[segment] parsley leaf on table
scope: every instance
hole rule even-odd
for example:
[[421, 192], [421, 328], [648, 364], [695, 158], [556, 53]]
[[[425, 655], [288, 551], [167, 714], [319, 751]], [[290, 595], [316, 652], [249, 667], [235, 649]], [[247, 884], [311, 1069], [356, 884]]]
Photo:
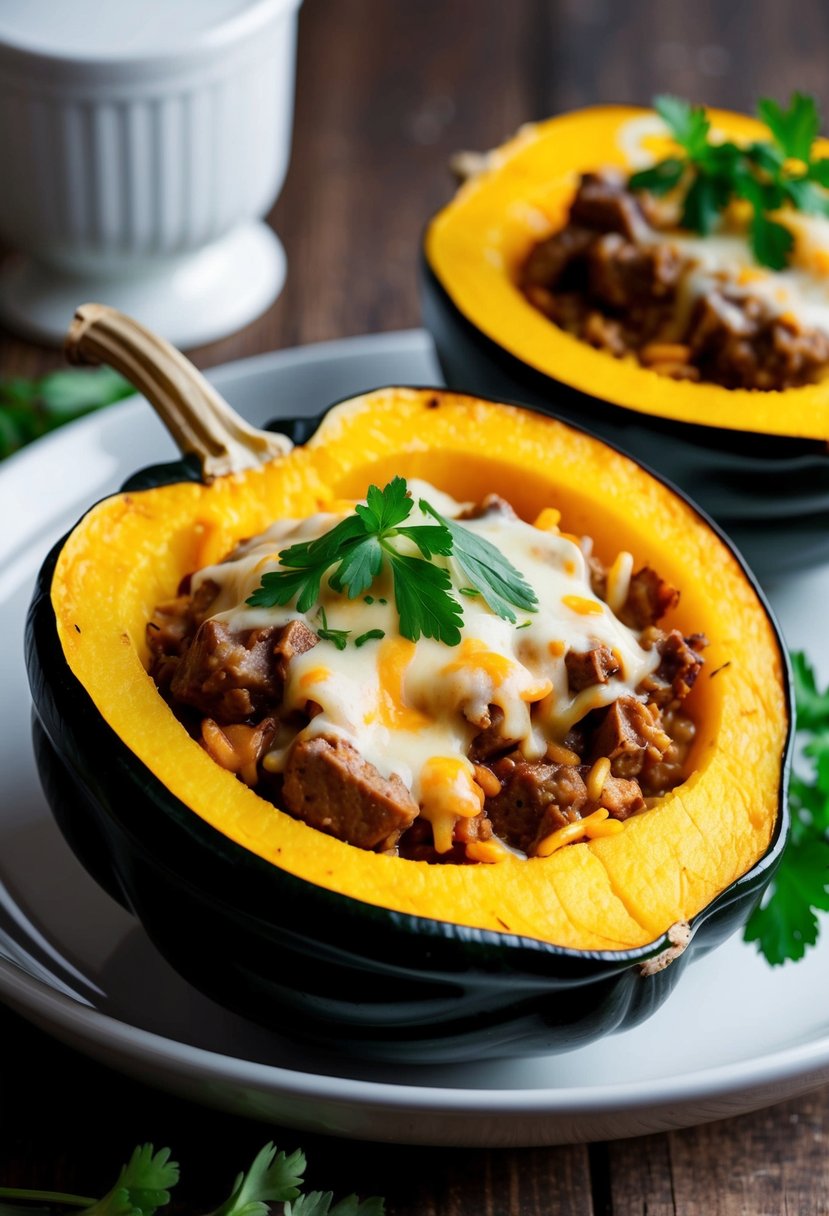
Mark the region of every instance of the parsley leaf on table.
[[384, 1200], [376, 1196], [360, 1201], [356, 1195], [351, 1195], [341, 1200], [332, 1207], [333, 1196], [331, 1192], [310, 1192], [293, 1202], [285, 1205], [285, 1216], [384, 1216], [385, 1209]]
[[[113, 1187], [99, 1200], [56, 1192], [0, 1187], [0, 1199], [37, 1200], [59, 1205], [69, 1205], [83, 1209], [83, 1216], [153, 1216], [157, 1209], [170, 1203], [170, 1189], [180, 1180], [178, 1163], [170, 1160], [170, 1148], [165, 1148], [155, 1152], [150, 1143], [135, 1148], [129, 1160], [121, 1169]], [[0, 1203], [0, 1212], [9, 1213], [11, 1205]]]
[[[246, 603], [254, 607], [285, 605], [295, 598], [299, 612], [307, 612], [319, 599], [323, 577], [328, 576], [328, 586], [338, 593], [372, 602], [374, 597], [364, 596], [387, 564], [391, 572], [401, 635], [415, 642], [423, 635], [453, 646], [460, 643], [463, 608], [453, 593], [453, 582], [449, 569], [432, 561], [435, 556], [451, 558], [472, 586], [457, 589], [465, 595], [481, 595], [496, 614], [514, 624], [516, 617], [510, 605], [535, 612], [538, 598], [521, 573], [489, 542], [458, 523], [446, 519], [424, 500], [420, 500], [420, 510], [436, 519], [436, 524], [403, 525], [414, 507], [405, 479], [395, 476], [382, 490], [374, 484], [368, 488], [366, 504], [356, 504], [354, 512], [316, 540], [297, 543], [278, 554], [283, 569], [265, 573]], [[323, 630], [318, 632], [343, 650], [349, 631], [330, 630], [323, 615]], [[394, 542], [400, 536], [413, 543], [423, 557], [401, 551]]]
[[268, 1216], [268, 1204], [275, 1202], [286, 1203], [300, 1197], [300, 1190], [306, 1165], [305, 1155], [298, 1149], [288, 1157], [270, 1141], [259, 1152], [247, 1172], [238, 1174], [235, 1180], [231, 1194], [223, 1204], [212, 1212], [209, 1216]]
[[[280, 1204], [283, 1216], [384, 1216], [384, 1200], [377, 1196], [361, 1201], [353, 1194], [334, 1204], [332, 1192], [300, 1193], [307, 1160], [300, 1149], [288, 1156], [269, 1142], [259, 1152], [248, 1170], [237, 1174], [230, 1196], [208, 1216], [269, 1216], [271, 1204]], [[179, 1166], [169, 1160], [170, 1150], [165, 1148], [156, 1153], [150, 1144], [136, 1147], [127, 1165], [123, 1166], [112, 1190], [99, 1201], [61, 1192], [0, 1187], [0, 1198], [42, 1201], [54, 1206], [71, 1206], [83, 1209], [79, 1216], [153, 1216], [156, 1210], [170, 1201], [169, 1189], [179, 1181]], [[1, 1216], [37, 1216], [44, 1210], [0, 1202]]]
[[799, 737], [811, 736], [803, 747], [803, 755], [813, 763], [809, 779], [797, 775], [791, 780], [789, 803], [792, 821], [791, 836], [763, 904], [754, 912], [745, 929], [743, 940], [756, 943], [759, 950], [770, 964], [779, 965], [788, 960], [797, 961], [817, 942], [820, 927], [815, 911], [829, 911], [829, 689], [822, 693], [817, 690], [814, 672], [805, 655], [798, 651], [792, 657]]
[[179, 1181], [179, 1168], [177, 1163], [170, 1160], [170, 1148], [164, 1148], [155, 1153], [152, 1144], [144, 1144], [135, 1148], [128, 1162], [123, 1167], [111, 1191], [85, 1212], [87, 1216], [152, 1216], [158, 1208], [167, 1205], [170, 1200], [169, 1189]]
[[744, 199], [753, 209], [748, 235], [756, 262], [778, 271], [786, 266], [795, 242], [790, 230], [771, 216], [787, 202], [799, 212], [829, 216], [829, 158], [813, 158], [812, 149], [819, 132], [820, 114], [813, 98], [795, 91], [786, 109], [768, 97], [758, 101], [757, 114], [769, 129], [771, 140], [756, 141], [741, 147], [729, 141], [712, 142], [710, 122], [703, 108], [673, 96], [658, 96], [653, 105], [686, 158], [672, 155], [630, 176], [630, 187], [661, 195], [683, 186], [681, 225], [704, 235], [712, 231], [720, 216], [734, 198]]
[[109, 368], [103, 367], [98, 369], [57, 371], [37, 379], [18, 377], [0, 378], [0, 459], [10, 455], [34, 440], [68, 422], [133, 394], [135, 390], [126, 380]]

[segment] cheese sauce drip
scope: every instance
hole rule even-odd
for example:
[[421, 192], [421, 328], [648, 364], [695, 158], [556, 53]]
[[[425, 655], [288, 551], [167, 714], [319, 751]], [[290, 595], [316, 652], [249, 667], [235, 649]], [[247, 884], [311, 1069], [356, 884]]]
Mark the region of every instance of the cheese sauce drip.
[[[658, 653], [641, 647], [636, 633], [621, 623], [591, 589], [587, 562], [580, 546], [554, 529], [540, 528], [504, 514], [492, 513], [463, 521], [463, 526], [491, 542], [522, 573], [539, 598], [535, 613], [517, 611], [514, 625], [492, 613], [482, 597], [458, 595], [464, 614], [460, 645], [451, 647], [427, 637], [414, 642], [402, 637], [390, 581], [377, 580], [367, 596], [352, 601], [332, 591], [323, 579], [320, 600], [329, 629], [350, 631], [344, 650], [328, 639], [290, 661], [284, 695], [284, 712], [304, 711], [310, 701], [320, 708], [297, 737], [339, 736], [351, 743], [384, 776], [399, 775], [432, 825], [437, 851], [448, 850], [457, 818], [478, 815], [484, 796], [467, 755], [472, 739], [488, 724], [492, 705], [504, 711], [501, 732], [530, 760], [542, 760], [551, 741], [562, 742], [570, 728], [591, 710], [635, 693], [637, 686], [659, 663]], [[235, 632], [301, 620], [316, 632], [322, 623], [318, 605], [303, 615], [290, 605], [263, 609], [245, 604], [266, 572], [281, 570], [278, 553], [296, 542], [315, 540], [352, 511], [279, 522], [238, 548], [229, 559], [193, 575], [193, 589], [206, 579], [220, 587], [212, 615]], [[620, 663], [619, 675], [571, 695], [564, 658], [568, 650], [584, 652], [604, 644]], [[410, 479], [409, 488], [415, 504], [423, 497], [446, 517], [456, 518], [465, 506], [426, 483]], [[276, 747], [263, 758], [266, 770], [280, 772], [293, 741], [279, 735]], [[415, 505], [406, 525], [435, 522]], [[355, 647], [354, 640], [371, 630], [383, 630], [384, 636]], [[467, 585], [460, 572], [453, 572], [454, 588]], [[411, 543], [400, 538], [401, 550]]]

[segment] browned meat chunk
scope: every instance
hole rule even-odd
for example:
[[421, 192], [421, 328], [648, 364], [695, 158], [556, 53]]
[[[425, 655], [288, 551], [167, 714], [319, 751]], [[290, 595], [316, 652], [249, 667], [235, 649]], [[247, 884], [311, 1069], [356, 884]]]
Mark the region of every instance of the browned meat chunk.
[[568, 651], [565, 656], [565, 664], [567, 672], [569, 691], [574, 694], [594, 685], [607, 683], [609, 678], [620, 670], [620, 663], [607, 646], [601, 645], [584, 652]]
[[287, 678], [287, 671], [288, 665], [294, 656], [303, 654], [316, 646], [319, 640], [316, 634], [302, 622], [298, 620], [289, 621], [281, 630], [273, 650], [275, 661], [275, 671], [282, 686]]
[[694, 312], [688, 339], [694, 360], [700, 367], [704, 376], [728, 387], [767, 389], [802, 385], [814, 379], [816, 373], [829, 359], [829, 336], [817, 330], [806, 330], [768, 310], [760, 301], [729, 295], [727, 291], [710, 293], [699, 302]]
[[615, 777], [628, 779], [638, 777], [648, 756], [654, 762], [661, 759], [671, 744], [671, 737], [663, 730], [659, 718], [655, 719], [644, 704], [632, 697], [621, 697], [604, 711], [600, 724], [592, 736], [590, 758], [594, 761], [604, 755], [611, 760], [611, 772]]
[[557, 829], [576, 819], [588, 799], [585, 784], [578, 767], [528, 762], [522, 759], [506, 758], [493, 764], [493, 770], [503, 783], [500, 794], [486, 799], [485, 808], [495, 834], [510, 845], [530, 855], [538, 841]]
[[580, 184], [570, 210], [570, 222], [574, 225], [605, 233], [617, 233], [629, 240], [635, 240], [647, 235], [648, 229], [637, 200], [626, 188], [626, 180], [622, 174], [610, 172], [599, 174], [588, 173], [582, 176]]
[[611, 818], [623, 820], [644, 809], [646, 804], [638, 781], [634, 779], [625, 779], [613, 776], [608, 776], [605, 781], [599, 802], [601, 806], [608, 810]]
[[656, 670], [641, 682], [640, 691], [646, 694], [648, 701], [661, 707], [666, 707], [688, 695], [699, 673], [704, 661], [699, 651], [705, 646], [706, 640], [703, 635], [696, 635], [686, 638], [676, 629], [667, 634], [660, 632], [654, 643], [661, 657], [660, 663]]
[[492, 839], [493, 831], [491, 822], [486, 814], [482, 813], [476, 816], [459, 818], [455, 826], [454, 839], [458, 842], [464, 844], [472, 842], [482, 842]]
[[179, 656], [185, 650], [198, 626], [205, 618], [219, 591], [218, 585], [206, 579], [193, 595], [182, 593], [173, 599], [159, 604], [154, 611], [146, 629], [147, 644], [153, 655]]
[[642, 630], [658, 621], [671, 609], [675, 607], [679, 600], [679, 592], [659, 576], [652, 568], [645, 566], [631, 577], [628, 595], [624, 605], [618, 615], [623, 623], [634, 629]]
[[693, 639], [685, 639], [678, 630], [672, 630], [659, 646], [661, 661], [655, 675], [660, 679], [669, 684], [675, 697], [680, 700], [685, 698], [690, 691], [704, 662], [702, 657], [691, 643]]
[[559, 288], [566, 276], [568, 270], [574, 263], [578, 265], [586, 256], [590, 247], [596, 241], [596, 232], [589, 229], [571, 225], [535, 246], [525, 266], [524, 281], [529, 290], [534, 286], [550, 290]]
[[[653, 300], [672, 299], [683, 264], [678, 255], [667, 245], [642, 247], [627, 241], [615, 233], [610, 233], [596, 240], [589, 252], [587, 269], [589, 294], [598, 303], [606, 306], [612, 311], [622, 312], [637, 307], [645, 297]], [[648, 328], [648, 335], [657, 327], [652, 323]], [[657, 321], [662, 320], [658, 310], [654, 315]]]
[[177, 701], [194, 707], [220, 724], [239, 723], [276, 709], [281, 701], [285, 666], [291, 653], [302, 653], [299, 649], [292, 651], [292, 639], [309, 650], [307, 634], [316, 642], [316, 637], [300, 625], [301, 633], [296, 632], [293, 621], [284, 627], [274, 626], [234, 634], [222, 623], [212, 619], [201, 623], [191, 645], [179, 662], [170, 686], [171, 694]]
[[320, 738], [299, 741], [290, 750], [281, 797], [287, 810], [313, 827], [358, 847], [366, 849], [391, 848], [418, 815], [418, 808], [406, 786], [396, 774], [386, 779], [346, 741], [338, 738]]
[[488, 709], [489, 722], [472, 740], [468, 753], [470, 759], [476, 763], [490, 758], [515, 746], [517, 740], [506, 738], [503, 733], [504, 713], [500, 706], [490, 705]]

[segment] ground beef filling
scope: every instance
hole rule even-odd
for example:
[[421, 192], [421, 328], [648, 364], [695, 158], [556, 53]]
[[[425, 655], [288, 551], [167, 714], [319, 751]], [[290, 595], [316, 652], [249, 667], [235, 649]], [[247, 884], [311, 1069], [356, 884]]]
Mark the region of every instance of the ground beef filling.
[[[679, 594], [647, 566], [632, 576], [627, 597], [617, 616], [640, 633], [641, 646], [658, 651], [659, 663], [636, 691], [586, 715], [561, 743], [551, 743], [545, 759], [529, 762], [503, 730], [504, 712], [493, 704], [480, 723], [468, 753], [485, 800], [480, 815], [457, 820], [451, 849], [437, 852], [430, 823], [422, 817], [409, 789], [395, 774], [385, 777], [342, 738], [298, 739], [291, 748], [283, 774], [268, 773], [260, 763], [280, 732], [299, 732], [320, 708], [308, 701], [303, 714], [282, 715], [282, 696], [290, 661], [316, 646], [320, 638], [301, 621], [236, 633], [208, 614], [219, 588], [207, 581], [191, 596], [187, 579], [176, 598], [157, 607], [147, 628], [151, 674], [178, 717], [216, 762], [301, 821], [358, 847], [436, 863], [469, 863], [468, 846], [496, 839], [531, 858], [549, 835], [603, 807], [617, 821], [637, 814], [684, 779], [695, 730], [682, 706], [700, 670], [705, 638], [661, 629], [658, 624]], [[609, 681], [618, 670], [618, 660], [603, 644], [583, 653], [568, 652], [565, 661], [571, 695]], [[604, 599], [608, 574], [602, 563], [590, 557], [593, 592]]]
[[682, 294], [683, 280], [693, 266], [666, 239], [660, 241], [658, 230], [678, 218], [648, 195], [631, 193], [622, 175], [609, 172], [583, 175], [564, 228], [534, 247], [521, 272], [520, 285], [530, 302], [561, 328], [592, 346], [619, 357], [634, 353], [643, 365], [675, 379], [712, 382], [730, 388], [781, 390], [815, 381], [829, 362], [829, 334], [802, 326], [792, 314], [775, 311], [767, 301], [740, 289], [724, 274], [714, 287], [688, 304]]

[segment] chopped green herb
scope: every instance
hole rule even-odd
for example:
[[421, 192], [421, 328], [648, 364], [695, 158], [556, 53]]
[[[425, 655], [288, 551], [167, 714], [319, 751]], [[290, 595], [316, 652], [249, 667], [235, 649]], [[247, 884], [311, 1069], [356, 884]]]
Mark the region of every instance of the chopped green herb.
[[678, 187], [684, 187], [682, 226], [708, 235], [732, 199], [742, 198], [753, 208], [749, 234], [752, 251], [758, 263], [779, 271], [787, 264], [795, 241], [789, 229], [770, 216], [786, 203], [804, 213], [829, 215], [829, 158], [813, 158], [813, 145], [819, 130], [820, 118], [815, 99], [795, 91], [786, 110], [772, 99], [760, 99], [756, 113], [769, 129], [772, 141], [757, 141], [741, 147], [729, 141], [712, 142], [710, 124], [703, 108], [671, 96], [656, 97], [653, 104], [685, 156], [672, 155], [631, 176], [630, 187], [662, 195]]
[[331, 641], [339, 651], [345, 650], [347, 645], [347, 640], [351, 632], [350, 630], [340, 630], [329, 628], [328, 626], [326, 613], [324, 607], [320, 604], [319, 611], [319, 618], [321, 621], [321, 625], [315, 629], [320, 639]]
[[387, 599], [381, 597], [377, 602], [382, 605], [387, 605]]
[[810, 761], [812, 770], [808, 777], [795, 776], [790, 784], [789, 805], [792, 821], [791, 836], [764, 902], [754, 913], [746, 926], [744, 937], [747, 942], [753, 942], [771, 965], [799, 960], [818, 939], [820, 929], [816, 911], [829, 911], [829, 690], [818, 692], [814, 673], [805, 655], [798, 651], [792, 655], [799, 738], [804, 758]]
[[[510, 605], [535, 612], [538, 599], [517, 569], [490, 543], [460, 525], [443, 518], [423, 499], [419, 507], [438, 521], [434, 524], [403, 526], [413, 507], [404, 478], [396, 477], [382, 489], [370, 485], [365, 505], [357, 504], [355, 512], [316, 540], [294, 545], [278, 554], [283, 570], [264, 574], [260, 585], [245, 602], [256, 607], [283, 605], [296, 598], [298, 611], [307, 612], [318, 600], [324, 576], [333, 590], [352, 599], [365, 594], [384, 568], [390, 568], [402, 636], [416, 642], [420, 636], [431, 637], [451, 646], [459, 644], [464, 611], [454, 595], [450, 570], [432, 561], [435, 556], [450, 558], [473, 585], [463, 593], [481, 594], [494, 613], [514, 623], [516, 617]], [[330, 631], [323, 616], [323, 629], [317, 632], [344, 649], [349, 631]], [[402, 536], [419, 550], [421, 557], [400, 550], [396, 542]]]
[[516, 629], [523, 629], [528, 627], [532, 624], [531, 620], [527, 620], [516, 626]]
[[355, 639], [354, 645], [358, 648], [362, 647], [367, 642], [370, 640], [379, 640], [385, 638], [385, 632], [380, 629], [372, 629], [362, 634]]
[[475, 587], [460, 587], [458, 589], [459, 593], [470, 598], [478, 597], [480, 593]]
[[367, 594], [364, 598], [364, 602], [369, 605], [374, 604], [375, 600], [373, 596]]

